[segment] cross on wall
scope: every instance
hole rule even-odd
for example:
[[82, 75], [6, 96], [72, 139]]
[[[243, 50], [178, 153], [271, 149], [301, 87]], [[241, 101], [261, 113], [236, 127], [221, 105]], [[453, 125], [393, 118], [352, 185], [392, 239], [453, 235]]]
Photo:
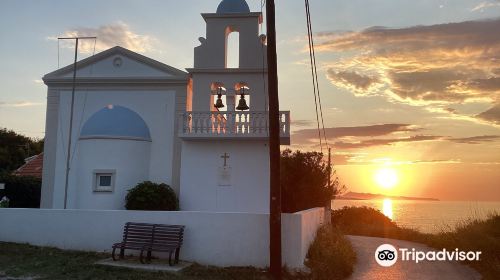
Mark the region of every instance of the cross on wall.
[[227, 159], [230, 158], [229, 153], [228, 155], [225, 151], [224, 155], [220, 155], [222, 156], [220, 157], [224, 159], [224, 165], [222, 166], [226, 167], [227, 165]]

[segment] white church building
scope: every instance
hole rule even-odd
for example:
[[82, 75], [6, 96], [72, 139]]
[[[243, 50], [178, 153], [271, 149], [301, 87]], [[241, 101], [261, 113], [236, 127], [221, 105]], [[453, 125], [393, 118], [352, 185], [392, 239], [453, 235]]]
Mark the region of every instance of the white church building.
[[[206, 36], [194, 50], [194, 66], [183, 71], [118, 46], [79, 61], [76, 66], [76, 87], [73, 111], [72, 134], [69, 134], [73, 78], [73, 64], [45, 75], [43, 79], [48, 88], [41, 203], [41, 209], [0, 208], [0, 221], [10, 226], [0, 227], [0, 241], [15, 242], [85, 251], [110, 251], [112, 244], [121, 241], [123, 225], [127, 222], [140, 222], [185, 225], [184, 242], [179, 255], [182, 260], [218, 266], [248, 266], [265, 267], [269, 265], [269, 171], [266, 37], [258, 33], [263, 15], [259, 12], [251, 12], [245, 0], [222, 0], [215, 13], [201, 13], [206, 23]], [[291, 268], [301, 268], [317, 229], [325, 220], [324, 208], [313, 209], [282, 215], [282, 231], [283, 263]], [[124, 209], [126, 192], [137, 184], [146, 180], [170, 185], [179, 198], [180, 211], [132, 211]], [[237, 68], [228, 68], [228, 34], [239, 32], [239, 64]], [[279, 114], [282, 146], [290, 143], [290, 114], [286, 111]], [[66, 180], [68, 150], [70, 155], [67, 189]]]
[[[73, 119], [73, 127], [67, 192], [65, 188], [66, 165], [71, 101], [73, 64], [43, 76], [43, 80], [48, 87], [48, 99], [41, 208], [63, 208], [66, 202], [68, 209], [124, 209], [126, 191], [145, 180], [171, 185], [180, 199], [180, 210], [265, 213], [269, 211], [269, 170], [267, 92], [266, 84], [267, 76], [265, 35], [258, 34], [262, 18], [261, 12], [250, 12], [246, 2], [226, 0], [220, 3], [216, 13], [201, 14], [206, 23], [206, 38], [198, 38], [201, 44], [194, 49], [194, 66], [185, 72], [118, 46], [77, 62], [76, 85]], [[239, 68], [228, 68], [228, 37], [231, 32], [239, 32]], [[282, 112], [280, 116], [282, 144], [290, 143], [289, 112]], [[237, 106], [244, 99], [248, 109]], [[214, 105], [222, 102], [224, 107]]]

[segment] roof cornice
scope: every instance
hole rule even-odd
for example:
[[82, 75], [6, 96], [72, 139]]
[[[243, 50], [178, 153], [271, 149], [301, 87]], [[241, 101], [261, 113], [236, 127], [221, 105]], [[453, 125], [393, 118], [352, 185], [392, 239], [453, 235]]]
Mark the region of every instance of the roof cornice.
[[268, 71], [267, 67], [265, 68], [213, 68], [215, 69], [209, 68], [186, 68], [186, 71], [191, 74], [192, 73], [200, 73], [225, 74], [229, 74], [233, 73], [237, 74], [246, 73], [267, 73]]
[[[143, 63], [154, 68], [168, 73], [175, 76], [182, 77], [187, 75], [187, 73], [183, 71], [145, 56], [129, 50], [125, 48], [118, 46], [114, 47], [96, 54], [90, 57], [84, 59], [77, 62], [77, 70], [111, 56], [119, 54], [128, 57], [132, 59]], [[70, 65], [64, 67], [49, 73], [42, 78], [43, 82], [52, 78], [59, 78], [63, 75], [68, 73], [72, 73], [74, 65], [70, 63]]]
[[260, 12], [251, 12], [249, 13], [222, 13], [224, 14], [218, 13], [201, 13], [201, 15], [204, 19], [206, 21], [207, 19], [214, 18], [252, 18], [256, 17], [259, 18], [259, 22], [262, 22], [262, 13]]
[[[105, 77], [77, 78], [75, 83], [77, 86], [88, 85], [112, 85], [116, 84], [123, 85], [145, 85], [143, 84], [152, 85], [184, 85], [188, 83], [189, 78], [186, 73], [185, 76], [181, 78], [177, 77], [131, 77], [133, 78], [125, 77]], [[62, 78], [50, 78], [44, 77], [43, 80], [46, 85], [51, 86], [57, 86], [72, 85], [73, 82], [72, 77]]]

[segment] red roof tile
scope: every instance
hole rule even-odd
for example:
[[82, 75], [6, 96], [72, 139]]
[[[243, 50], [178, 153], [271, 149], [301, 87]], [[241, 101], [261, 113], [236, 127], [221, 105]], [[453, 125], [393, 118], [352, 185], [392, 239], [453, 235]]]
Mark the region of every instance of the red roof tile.
[[26, 163], [13, 172], [14, 175], [21, 176], [32, 176], [40, 178], [42, 178], [43, 157], [43, 153], [38, 154], [27, 159]]

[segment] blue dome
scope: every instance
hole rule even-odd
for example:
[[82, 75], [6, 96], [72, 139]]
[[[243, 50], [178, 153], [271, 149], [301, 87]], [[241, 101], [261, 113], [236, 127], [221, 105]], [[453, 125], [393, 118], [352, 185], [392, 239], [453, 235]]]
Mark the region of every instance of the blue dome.
[[140, 140], [151, 141], [150, 133], [147, 125], [141, 117], [135, 112], [125, 107], [113, 105], [108, 105], [108, 106], [98, 111], [87, 120], [81, 131], [80, 138], [86, 139], [95, 138], [130, 138]]
[[220, 14], [233, 13], [250, 13], [250, 10], [248, 5], [245, 0], [224, 0], [218, 5], [216, 13]]

